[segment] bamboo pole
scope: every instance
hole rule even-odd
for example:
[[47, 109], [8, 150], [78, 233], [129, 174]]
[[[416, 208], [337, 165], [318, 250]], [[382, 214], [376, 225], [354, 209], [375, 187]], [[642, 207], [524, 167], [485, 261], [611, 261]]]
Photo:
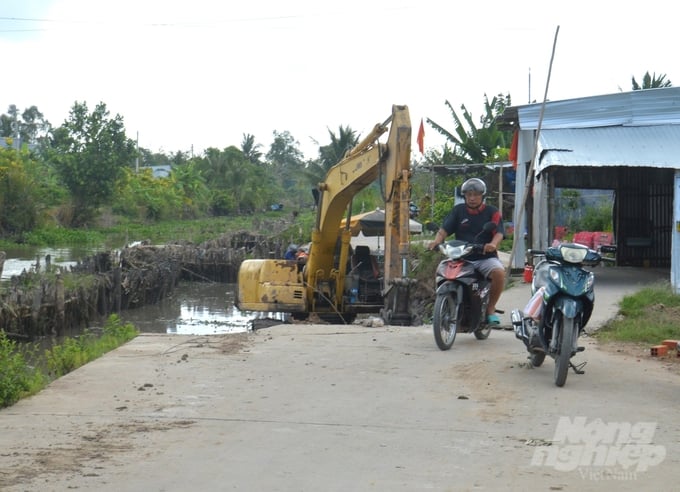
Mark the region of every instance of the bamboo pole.
[[555, 54], [557, 39], [559, 31], [559, 24], [556, 29], [554, 39], [548, 73], [546, 81], [544, 96], [540, 111], [538, 124], [534, 140], [532, 156], [525, 184], [524, 192], [520, 208], [517, 217], [515, 231], [513, 237], [513, 243], [509, 261], [506, 272], [506, 284], [509, 277], [518, 239], [522, 234], [517, 235], [517, 228], [521, 227], [523, 215], [528, 197], [529, 191], [533, 186], [534, 173], [536, 157], [538, 152], [538, 146], [547, 98], [552, 68]]

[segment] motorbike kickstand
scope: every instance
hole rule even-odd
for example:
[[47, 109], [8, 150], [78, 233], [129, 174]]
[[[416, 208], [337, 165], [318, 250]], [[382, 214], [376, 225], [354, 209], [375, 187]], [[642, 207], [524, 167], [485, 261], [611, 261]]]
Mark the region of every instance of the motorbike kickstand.
[[578, 365], [574, 365], [570, 360], [570, 366], [574, 371], [577, 374], [584, 374], [585, 372], [583, 369], [583, 368], [587, 363], [587, 361], [582, 363]]

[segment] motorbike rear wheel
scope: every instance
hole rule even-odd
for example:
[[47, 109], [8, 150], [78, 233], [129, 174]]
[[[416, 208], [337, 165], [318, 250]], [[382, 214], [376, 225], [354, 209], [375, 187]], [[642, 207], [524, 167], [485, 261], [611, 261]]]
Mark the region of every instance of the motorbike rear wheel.
[[479, 340], [483, 340], [488, 338], [490, 334], [491, 330], [491, 326], [488, 324], [484, 324], [486, 325], [481, 326], [474, 331], [474, 336]]
[[555, 358], [555, 363], [554, 378], [556, 386], [561, 387], [566, 383], [574, 342], [574, 338], [578, 332], [578, 324], [574, 318], [565, 317], [560, 314], [555, 321], [558, 329], [558, 342], [557, 346], [559, 351]]
[[462, 305], [459, 301], [454, 293], [443, 294], [437, 295], [435, 300], [433, 318], [433, 324], [434, 336], [436, 343], [440, 350], [449, 350], [454, 343], [457, 332], [457, 327], [462, 315]]

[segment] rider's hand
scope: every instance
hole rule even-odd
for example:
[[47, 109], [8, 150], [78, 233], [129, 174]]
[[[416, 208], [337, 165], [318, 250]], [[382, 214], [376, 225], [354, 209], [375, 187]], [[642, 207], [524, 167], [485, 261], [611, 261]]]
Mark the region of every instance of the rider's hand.
[[492, 253], [497, 251], [497, 247], [492, 243], [488, 243], [484, 245], [483, 253]]

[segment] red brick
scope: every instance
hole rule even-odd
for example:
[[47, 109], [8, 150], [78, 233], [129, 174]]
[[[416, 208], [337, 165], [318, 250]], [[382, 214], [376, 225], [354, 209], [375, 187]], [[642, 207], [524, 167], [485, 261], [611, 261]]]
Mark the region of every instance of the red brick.
[[678, 345], [678, 341], [676, 340], [665, 340], [661, 343], [669, 348], [667, 349], [669, 350], [673, 350], [677, 349]]
[[659, 345], [655, 346], [651, 346], [651, 356], [665, 356], [667, 353], [668, 347], [665, 345]]

